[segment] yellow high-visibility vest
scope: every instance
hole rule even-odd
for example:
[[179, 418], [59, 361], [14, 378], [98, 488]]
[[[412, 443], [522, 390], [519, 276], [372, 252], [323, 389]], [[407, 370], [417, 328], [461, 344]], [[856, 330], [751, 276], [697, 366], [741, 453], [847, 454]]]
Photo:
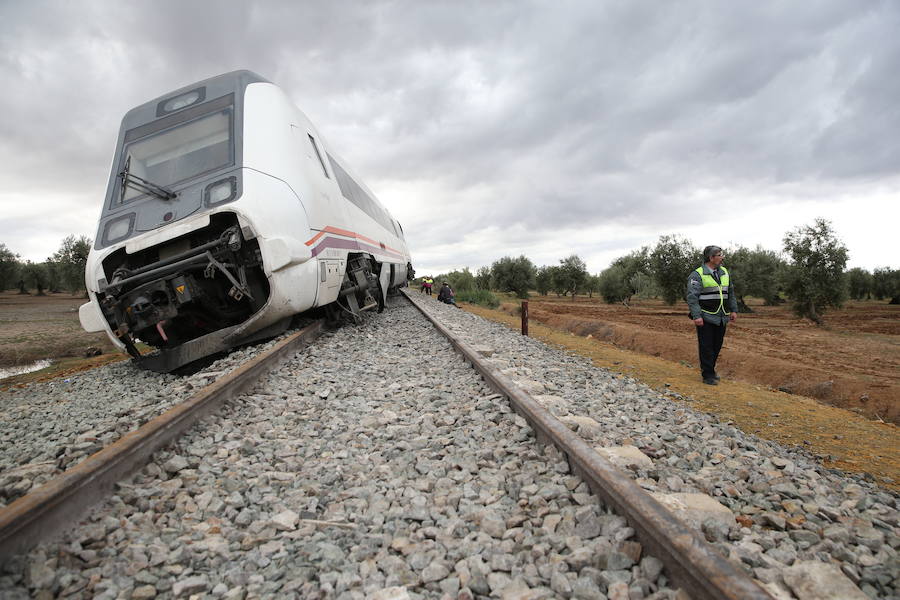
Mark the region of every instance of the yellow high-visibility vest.
[[699, 302], [701, 310], [709, 314], [716, 314], [720, 311], [724, 311], [725, 316], [730, 314], [725, 308], [725, 301], [728, 297], [728, 290], [730, 278], [726, 267], [720, 267], [722, 274], [718, 283], [710, 274], [705, 274], [702, 266], [695, 270], [701, 276], [702, 288], [699, 295]]

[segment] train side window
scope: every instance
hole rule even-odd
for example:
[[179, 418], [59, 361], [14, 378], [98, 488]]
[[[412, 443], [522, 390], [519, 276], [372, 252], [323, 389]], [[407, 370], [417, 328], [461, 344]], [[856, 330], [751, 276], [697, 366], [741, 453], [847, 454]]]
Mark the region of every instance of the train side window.
[[327, 169], [321, 154], [313, 137], [310, 133], [308, 137], [317, 158], [323, 170], [325, 177], [330, 179], [330, 176], [328, 174]]
[[368, 194], [343, 168], [331, 155], [326, 153], [330, 162], [343, 196], [362, 210], [383, 227], [387, 231], [391, 231], [391, 221], [384, 209], [379, 206]]

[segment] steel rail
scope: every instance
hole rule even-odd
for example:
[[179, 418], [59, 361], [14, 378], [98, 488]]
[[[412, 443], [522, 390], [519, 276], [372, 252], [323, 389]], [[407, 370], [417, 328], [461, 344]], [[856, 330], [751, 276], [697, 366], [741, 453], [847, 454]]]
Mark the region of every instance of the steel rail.
[[5, 564], [8, 559], [53, 536], [73, 525], [97, 502], [110, 493], [116, 483], [140, 469], [155, 451], [174, 440], [200, 419], [213, 412], [225, 401], [236, 397], [250, 388], [260, 376], [272, 369], [283, 359], [312, 343], [324, 330], [324, 320], [320, 320], [288, 337], [196, 393], [186, 400], [133, 431], [0, 510], [0, 565]]
[[406, 290], [401, 290], [407, 298], [481, 375], [494, 391], [507, 397], [515, 411], [532, 426], [540, 442], [553, 444], [566, 455], [572, 471], [583, 479], [594, 493], [626, 518], [644, 547], [663, 562], [672, 580], [695, 600], [773, 600], [771, 596], [743, 571], [722, 556], [693, 529], [684, 524], [632, 480], [621, 472], [546, 410], [539, 403], [443, 325], [423, 306], [412, 299]]

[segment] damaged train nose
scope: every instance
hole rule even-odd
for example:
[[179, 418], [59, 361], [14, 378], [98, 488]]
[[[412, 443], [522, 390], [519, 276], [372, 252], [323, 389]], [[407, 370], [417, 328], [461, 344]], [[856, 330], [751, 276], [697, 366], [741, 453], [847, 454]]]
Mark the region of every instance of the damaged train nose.
[[[172, 370], [192, 356], [190, 342], [201, 348], [197, 353], [207, 354], [229, 332], [248, 319], [264, 305], [270, 294], [257, 241], [244, 239], [233, 213], [220, 213], [213, 216], [208, 226], [160, 245], [132, 254], [120, 249], [102, 261], [109, 283], [100, 286], [97, 299], [110, 329], [136, 359], [147, 362], [148, 358], [141, 355], [136, 345], [139, 341], [165, 352], [178, 346], [178, 358], [152, 359], [164, 363], [158, 370]], [[215, 344], [207, 336], [215, 333]]]

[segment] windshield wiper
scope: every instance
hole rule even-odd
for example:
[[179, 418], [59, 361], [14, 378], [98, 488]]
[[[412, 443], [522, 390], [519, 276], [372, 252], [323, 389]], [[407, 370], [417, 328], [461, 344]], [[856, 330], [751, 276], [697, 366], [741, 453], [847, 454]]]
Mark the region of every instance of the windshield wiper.
[[126, 161], [124, 169], [118, 175], [122, 181], [120, 197], [120, 205], [124, 200], [126, 189], [130, 187], [140, 192], [152, 195], [164, 200], [170, 200], [175, 198], [176, 194], [166, 188], [135, 175], [129, 172], [131, 156], [129, 156]]

